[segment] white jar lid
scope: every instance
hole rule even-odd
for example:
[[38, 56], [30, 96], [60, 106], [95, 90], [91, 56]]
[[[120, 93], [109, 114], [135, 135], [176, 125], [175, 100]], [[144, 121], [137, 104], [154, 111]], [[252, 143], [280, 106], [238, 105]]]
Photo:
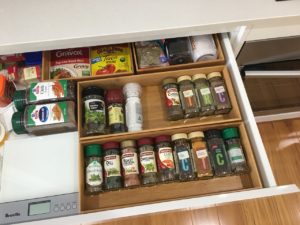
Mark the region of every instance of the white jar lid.
[[127, 98], [130, 97], [139, 97], [141, 94], [141, 88], [140, 84], [136, 83], [126, 83], [128, 84], [124, 85], [123, 89], [123, 93]]

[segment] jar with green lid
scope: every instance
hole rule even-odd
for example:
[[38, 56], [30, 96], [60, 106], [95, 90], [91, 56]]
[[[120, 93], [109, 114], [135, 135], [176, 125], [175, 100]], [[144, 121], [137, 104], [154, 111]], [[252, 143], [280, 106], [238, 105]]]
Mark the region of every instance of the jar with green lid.
[[166, 109], [167, 109], [167, 116], [168, 120], [173, 121], [181, 119], [185, 118], [184, 117], [184, 116], [180, 100], [177, 83], [175, 78], [166, 78], [168, 79], [164, 79], [162, 83], [164, 92]]
[[240, 139], [238, 128], [234, 127], [230, 128], [226, 128], [222, 130], [223, 139], [225, 140], [226, 149], [228, 154], [229, 159], [231, 164], [232, 172], [236, 174], [241, 174], [249, 172], [249, 170], [244, 154]]
[[96, 144], [91, 144], [86, 146], [85, 146], [84, 150], [85, 160], [85, 190], [87, 194], [96, 194], [102, 191], [104, 182], [103, 181], [103, 176], [102, 155], [102, 149], [100, 145]]
[[226, 86], [221, 73], [219, 72], [213, 72], [207, 75], [207, 79], [208, 79], [210, 84], [213, 97], [216, 109], [215, 112], [215, 114], [223, 114], [228, 113], [230, 112], [232, 108], [230, 100]]
[[194, 87], [194, 85], [190, 76], [180, 76], [177, 80], [179, 86], [180, 94], [180, 98], [182, 105], [183, 111], [184, 109], [185, 118], [190, 118], [197, 117], [199, 114], [199, 108], [197, 100], [196, 93]]
[[212, 94], [210, 88], [208, 80], [206, 79], [206, 75], [204, 74], [194, 74], [192, 78], [192, 79], [194, 83], [200, 107], [201, 105], [200, 111], [200, 115], [203, 116], [208, 116], [214, 114], [215, 108], [215, 106]]

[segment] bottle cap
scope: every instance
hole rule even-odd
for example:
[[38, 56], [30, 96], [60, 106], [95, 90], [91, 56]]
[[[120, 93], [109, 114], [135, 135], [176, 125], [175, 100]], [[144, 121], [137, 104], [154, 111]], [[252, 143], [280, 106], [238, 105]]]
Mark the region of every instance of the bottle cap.
[[171, 136], [169, 135], [161, 135], [156, 137], [155, 138], [155, 143], [158, 144], [162, 142], [170, 142], [171, 140]]
[[192, 80], [194, 81], [198, 79], [206, 79], [206, 74], [201, 74], [203, 73], [199, 74], [196, 74], [192, 76]]
[[25, 109], [26, 103], [26, 90], [16, 90], [13, 97], [13, 101], [15, 106], [18, 111], [23, 111]]
[[192, 80], [190, 76], [181, 76], [177, 78], [177, 82], [180, 83], [182, 81], [186, 80], [190, 80], [191, 81]]
[[233, 127], [231, 128], [226, 128], [222, 130], [222, 135], [224, 139], [239, 138], [239, 133], [237, 128]]
[[101, 145], [97, 144], [92, 144], [85, 146], [84, 150], [85, 156], [85, 157], [98, 156], [102, 156], [102, 150]]
[[207, 139], [214, 138], [221, 138], [221, 131], [216, 129], [212, 130], [209, 130], [205, 131], [205, 136]]
[[172, 141], [178, 140], [181, 139], [188, 139], [188, 138], [187, 134], [183, 133], [177, 133], [179, 134], [175, 134], [171, 136]]
[[153, 145], [153, 139], [151, 138], [142, 138], [138, 140], [137, 139], [137, 144], [139, 147], [145, 145]]
[[85, 97], [91, 95], [97, 95], [104, 96], [104, 89], [101, 88], [97, 86], [90, 86], [85, 88], [84, 88], [82, 92], [82, 97]]
[[141, 88], [140, 84], [136, 83], [127, 83], [123, 88], [123, 93], [127, 98], [130, 97], [139, 97], [141, 94]]
[[164, 79], [162, 83], [163, 85], [163, 86], [167, 84], [177, 84], [177, 82], [175, 78], [167, 78], [165, 79]]
[[195, 131], [197, 132], [192, 132], [188, 134], [188, 138], [190, 139], [197, 138], [203, 138], [204, 137], [204, 133], [201, 131]]
[[211, 72], [213, 73], [209, 73], [207, 76], [207, 79], [210, 79], [216, 77], [222, 77], [222, 74], [219, 72]]
[[104, 150], [115, 149], [119, 149], [120, 148], [120, 144], [117, 142], [107, 142], [102, 145]]
[[116, 103], [123, 103], [124, 101], [124, 99], [123, 94], [121, 89], [110, 89], [112, 90], [107, 90], [105, 98], [107, 104]]
[[122, 141], [121, 144], [121, 148], [132, 147], [136, 147], [136, 142], [133, 140], [124, 140], [126, 141]]
[[24, 120], [23, 122], [24, 117], [23, 112], [16, 112], [12, 115], [12, 119], [11, 120], [13, 129], [16, 134], [23, 134], [27, 133], [27, 132], [24, 125]]

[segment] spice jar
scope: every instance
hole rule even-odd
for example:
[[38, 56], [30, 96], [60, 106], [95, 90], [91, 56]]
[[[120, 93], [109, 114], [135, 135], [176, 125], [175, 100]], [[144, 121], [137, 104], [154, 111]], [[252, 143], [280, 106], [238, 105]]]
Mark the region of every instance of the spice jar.
[[103, 144], [104, 156], [104, 166], [105, 188], [108, 190], [118, 189], [122, 187], [122, 180], [121, 171], [120, 164], [121, 166], [120, 159], [120, 147], [118, 142], [108, 142]]
[[137, 186], [141, 184], [140, 182], [139, 173], [138, 161], [136, 145], [134, 140], [126, 140], [121, 142], [121, 149], [122, 147], [121, 153], [122, 173], [124, 181], [124, 187], [128, 187]]
[[171, 137], [168, 135], [162, 135], [155, 138], [156, 150], [157, 164], [159, 175], [160, 181], [162, 182], [166, 182], [171, 181], [176, 179], [175, 162], [174, 162], [172, 145], [171, 144]]
[[223, 139], [221, 137], [221, 131], [219, 130], [209, 130], [205, 132], [205, 136], [207, 141], [207, 144], [212, 165], [214, 170], [215, 176], [226, 176], [231, 174], [231, 168], [230, 164]]
[[215, 114], [222, 114], [229, 113], [232, 108], [228, 94], [225, 83], [220, 72], [213, 72], [209, 74], [208, 73], [207, 77], [210, 83], [216, 109]]
[[84, 89], [83, 88], [82, 94], [84, 105], [84, 132], [86, 135], [101, 134], [105, 134], [106, 120], [105, 108], [104, 95], [104, 91], [102, 88], [95, 86], [90, 86]]
[[177, 79], [178, 85], [179, 83], [180, 97], [181, 101], [183, 110], [184, 110], [185, 118], [190, 118], [195, 117], [199, 115], [199, 108], [193, 82], [191, 81], [191, 77], [189, 76], [182, 76]]
[[88, 194], [96, 194], [102, 191], [103, 189], [103, 177], [102, 156], [102, 149], [100, 145], [96, 144], [90, 144], [92, 145], [88, 145], [84, 148], [85, 162], [85, 179], [86, 177], [85, 185], [85, 189]]
[[127, 83], [123, 88], [123, 92], [126, 97], [126, 103], [125, 107], [126, 115], [126, 120], [128, 131], [137, 131], [142, 130], [143, 119], [142, 112], [142, 107], [140, 98], [141, 94], [141, 86], [137, 83]]
[[229, 159], [231, 164], [232, 172], [236, 174], [240, 174], [249, 172], [249, 171], [243, 151], [242, 145], [241, 145], [239, 133], [237, 128], [226, 128], [222, 130], [222, 134], [225, 141], [227, 151]]
[[190, 139], [192, 147], [193, 158], [194, 160], [198, 178], [202, 179], [211, 178], [212, 178], [213, 174], [213, 170], [210, 161], [208, 152], [206, 147], [206, 143], [204, 139], [204, 133], [200, 131], [195, 131], [197, 132], [192, 132], [188, 134], [188, 138]]
[[168, 78], [164, 80], [163, 81], [163, 86], [166, 103], [167, 113], [168, 120], [174, 121], [175, 120], [183, 119], [184, 116], [180, 100], [177, 86], [176, 79], [172, 78]]
[[182, 37], [180, 38], [176, 38], [166, 39], [165, 42], [167, 57], [168, 55], [170, 65], [182, 64], [187, 63], [191, 63], [193, 62], [192, 53], [192, 48], [191, 43], [189, 37]]
[[142, 182], [143, 185], [152, 184], [154, 184], [158, 182], [158, 176], [157, 171], [156, 160], [152, 138], [142, 138], [137, 141], [137, 144], [139, 148], [139, 154], [140, 170]]
[[204, 74], [197, 74], [193, 75], [192, 79], [195, 85], [195, 87], [198, 99], [200, 101], [199, 105], [201, 106], [200, 111], [200, 115], [203, 116], [208, 116], [214, 114], [215, 108], [215, 107], [212, 94], [210, 89], [208, 80], [206, 79], [206, 75]]
[[121, 89], [111, 89], [113, 90], [108, 90], [106, 94], [106, 100], [108, 116], [108, 122], [110, 130], [110, 133], [116, 133], [125, 132], [125, 125], [124, 112], [123, 108], [124, 100], [123, 94]]
[[0, 107], [4, 107], [6, 106], [12, 101], [14, 92], [15, 92], [15, 87], [13, 83], [9, 81], [8, 81], [6, 77], [2, 75], [0, 75]]
[[178, 164], [179, 181], [183, 181], [191, 180], [195, 179], [195, 169], [190, 146], [188, 140], [187, 134], [183, 133], [179, 133], [171, 136], [172, 142], [173, 140], [174, 151], [176, 152], [176, 156]]

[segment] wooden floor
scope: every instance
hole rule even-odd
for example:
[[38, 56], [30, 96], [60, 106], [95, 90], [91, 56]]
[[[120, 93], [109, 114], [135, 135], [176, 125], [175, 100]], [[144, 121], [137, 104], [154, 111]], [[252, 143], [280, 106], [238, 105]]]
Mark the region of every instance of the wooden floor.
[[[98, 224], [109, 225], [187, 225], [276, 225], [300, 225], [300, 194], [290, 194], [288, 195], [276, 196], [268, 198], [256, 199], [231, 203], [218, 205], [208, 208], [193, 210], [171, 212], [141, 216], [117, 220]], [[297, 184], [300, 188], [300, 119], [289, 120], [273, 122], [262, 123], [258, 125], [276, 180], [279, 185], [292, 184]]]

